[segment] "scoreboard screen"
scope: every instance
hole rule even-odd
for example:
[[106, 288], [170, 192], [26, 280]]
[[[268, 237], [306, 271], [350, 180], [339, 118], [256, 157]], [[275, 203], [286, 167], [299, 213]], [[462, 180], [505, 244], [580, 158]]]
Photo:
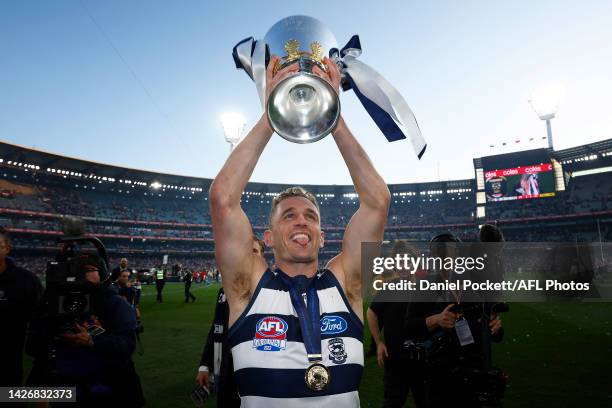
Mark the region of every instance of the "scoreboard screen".
[[555, 196], [553, 168], [551, 163], [532, 165], [506, 169], [485, 171], [485, 190], [487, 201], [499, 201], [536, 198], [545, 197], [550, 197]]
[[546, 197], [551, 197], [555, 195], [555, 183], [553, 167], [548, 152], [542, 149], [520, 152], [482, 158], [486, 200], [488, 202], [527, 199]]

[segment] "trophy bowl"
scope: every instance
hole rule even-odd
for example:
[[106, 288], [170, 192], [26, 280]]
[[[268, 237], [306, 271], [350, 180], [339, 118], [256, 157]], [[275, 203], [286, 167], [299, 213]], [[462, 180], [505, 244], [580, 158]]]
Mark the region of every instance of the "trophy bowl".
[[320, 21], [308, 16], [297, 15], [285, 18], [274, 24], [266, 34], [264, 40], [268, 46], [271, 55], [276, 55], [281, 58], [273, 70], [274, 74], [284, 68], [293, 64], [298, 64], [299, 68], [297, 72], [281, 81], [272, 92], [266, 102], [269, 121], [274, 131], [286, 140], [297, 143], [309, 143], [317, 141], [328, 135], [336, 125], [340, 115], [340, 103], [337, 91], [324, 79], [313, 73], [313, 68], [317, 66], [324, 71], [328, 71], [322, 60], [328, 54], [330, 49], [338, 47], [333, 33]]

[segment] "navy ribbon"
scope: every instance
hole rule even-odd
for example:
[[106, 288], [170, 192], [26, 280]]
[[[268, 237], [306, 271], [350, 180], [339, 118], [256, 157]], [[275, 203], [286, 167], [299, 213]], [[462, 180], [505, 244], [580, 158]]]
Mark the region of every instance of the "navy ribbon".
[[363, 106], [387, 139], [390, 142], [409, 138], [418, 157], [420, 159], [426, 150], [426, 143], [421, 133], [415, 116], [402, 96], [390, 83], [377, 72], [366, 64], [358, 60], [362, 52], [359, 36], [354, 35], [340, 51], [336, 49], [330, 50], [330, 57], [340, 64], [344, 79], [342, 86], [344, 91], [353, 89]]
[[297, 313], [304, 343], [308, 357], [309, 362], [315, 362], [322, 361], [321, 344], [321, 334], [319, 302], [315, 281], [316, 278], [311, 279], [306, 289], [307, 306], [305, 305], [296, 280], [289, 277], [281, 271], [277, 269], [277, 274], [288, 287], [292, 304]]

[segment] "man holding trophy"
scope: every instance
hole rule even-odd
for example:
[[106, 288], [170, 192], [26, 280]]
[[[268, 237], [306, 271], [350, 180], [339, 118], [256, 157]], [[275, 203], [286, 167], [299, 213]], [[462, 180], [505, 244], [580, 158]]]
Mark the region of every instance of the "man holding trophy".
[[[228, 339], [234, 361], [234, 368], [242, 405], [246, 407], [359, 407], [358, 389], [363, 369], [363, 312], [361, 286], [361, 243], [382, 241], [390, 200], [390, 191], [341, 117], [338, 93], [347, 77], [357, 94], [357, 83], [346, 69], [350, 64], [338, 57], [334, 36], [317, 20], [303, 16], [294, 16], [282, 20], [270, 29], [264, 41], [245, 40], [233, 50], [237, 67], [244, 69], [256, 83], [265, 112], [241, 143], [236, 146], [212, 184], [209, 192], [217, 264], [221, 273], [230, 310]], [[263, 151], [274, 132], [293, 142], [304, 143], [318, 140], [331, 133], [348, 168], [360, 201], [359, 207], [346, 227], [341, 252], [322, 269], [318, 270], [318, 251], [324, 244], [319, 207], [314, 196], [300, 187], [289, 188], [274, 198], [264, 241], [273, 250], [276, 268], [270, 269], [262, 258], [252, 253], [252, 227], [240, 205], [241, 195]], [[309, 158], [296, 159], [296, 169], [321, 164]]]

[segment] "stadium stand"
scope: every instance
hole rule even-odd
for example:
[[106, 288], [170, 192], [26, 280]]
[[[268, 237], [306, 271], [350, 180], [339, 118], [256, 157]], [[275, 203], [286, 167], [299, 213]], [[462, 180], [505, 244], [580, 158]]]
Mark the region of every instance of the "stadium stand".
[[[14, 255], [32, 270], [42, 273], [46, 263], [57, 249], [56, 238], [61, 235], [61, 221], [64, 216], [73, 215], [85, 218], [88, 233], [99, 236], [107, 246], [113, 260], [125, 256], [129, 258], [131, 267], [138, 269], [159, 266], [164, 255], [168, 255], [170, 264], [181, 263], [190, 270], [209, 270], [214, 268], [214, 247], [208, 211], [208, 190], [211, 180], [130, 169], [70, 158], [0, 142], [0, 225], [9, 230], [14, 238]], [[389, 185], [392, 199], [385, 239], [394, 240], [428, 241], [432, 236], [441, 232], [451, 232], [468, 241], [476, 239], [478, 225], [484, 222], [498, 222], [509, 241], [612, 241], [612, 139], [550, 153], [563, 167], [565, 191], [558, 191], [554, 197], [486, 203], [485, 217], [477, 217], [476, 179]], [[358, 205], [358, 199], [352, 186], [305, 185], [317, 197], [321, 206], [323, 228], [328, 236], [321, 262], [338, 252], [344, 228]], [[288, 185], [261, 183], [249, 183], [242, 200], [242, 204], [257, 233], [261, 235], [267, 224], [272, 197]]]

